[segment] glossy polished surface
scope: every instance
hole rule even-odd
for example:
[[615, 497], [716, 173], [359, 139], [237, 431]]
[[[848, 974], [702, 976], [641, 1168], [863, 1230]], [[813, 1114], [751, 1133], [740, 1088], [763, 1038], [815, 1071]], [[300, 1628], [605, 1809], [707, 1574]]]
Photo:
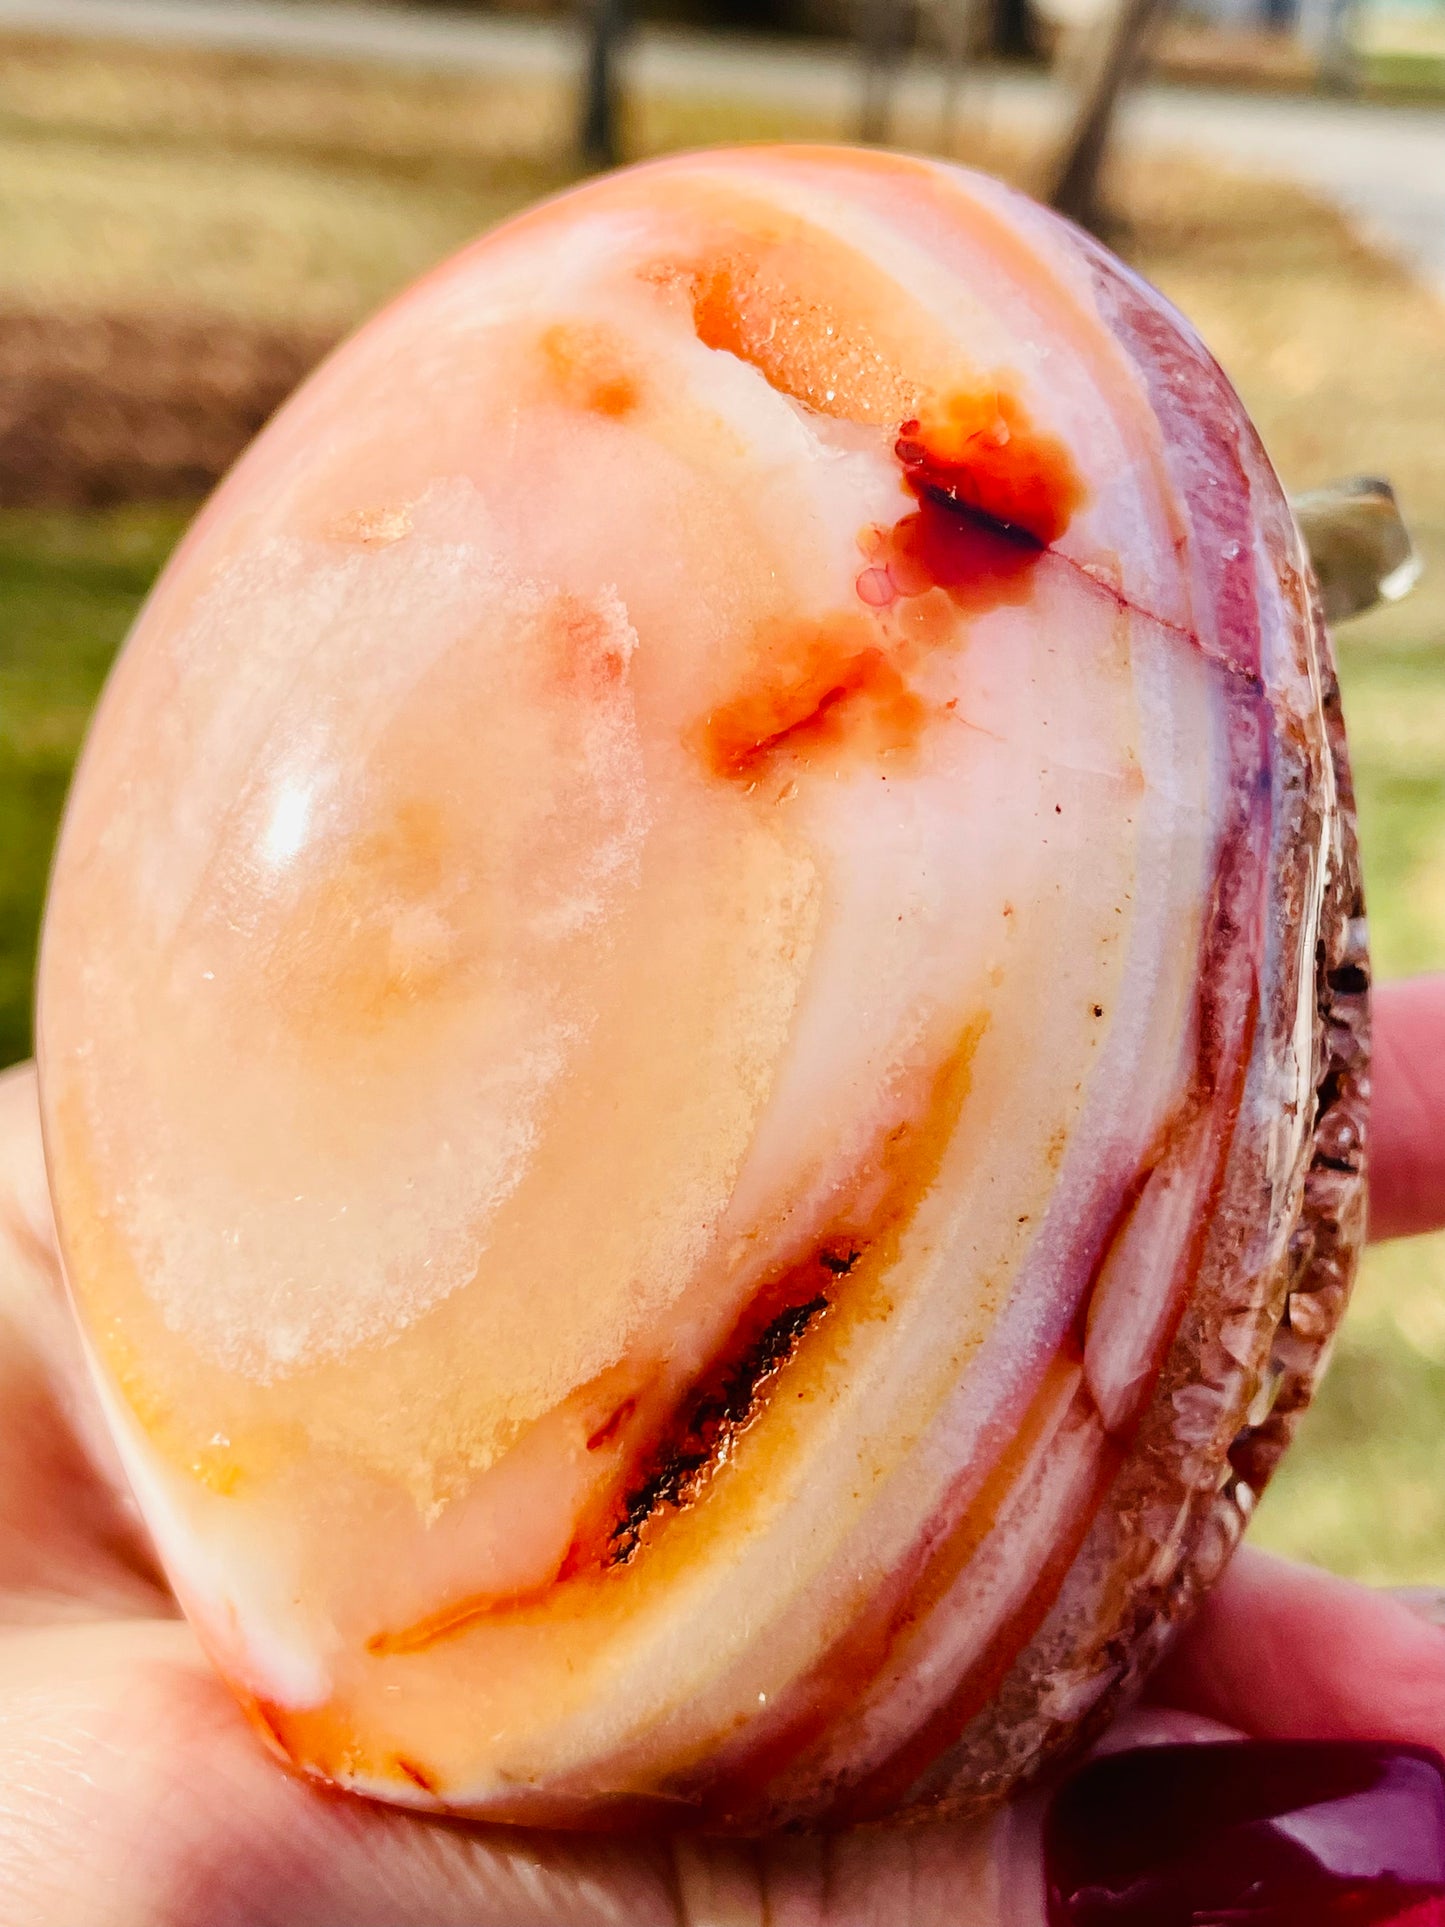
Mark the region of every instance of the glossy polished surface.
[[44, 943], [40, 1024], [48, 1154], [70, 1278], [133, 1479], [188, 1614], [274, 1747], [312, 1772], [413, 1804], [586, 1825], [673, 1818], [745, 1826], [993, 1796], [1122, 1680], [1120, 1659], [1206, 1569], [1225, 1456], [1262, 1388], [1301, 1196], [1316, 1077], [1314, 960], [1338, 830], [1317, 633], [1294, 526], [1237, 400], [1177, 317], [1100, 251], [1009, 191], [955, 169], [875, 154], [767, 150], [673, 161], [597, 182], [490, 235], [405, 296], [327, 364], [272, 425], [202, 517], [148, 605], [102, 705], [68, 814]]
[[1045, 1828], [1049, 1927], [1199, 1927], [1200, 1923], [1228, 1923], [1231, 1927], [1439, 1927], [1445, 1920], [1445, 1762], [1426, 1749], [1360, 1743], [1246, 1742], [1193, 1746], [1161, 1746], [1118, 1753], [1085, 1767], [1055, 1798]]

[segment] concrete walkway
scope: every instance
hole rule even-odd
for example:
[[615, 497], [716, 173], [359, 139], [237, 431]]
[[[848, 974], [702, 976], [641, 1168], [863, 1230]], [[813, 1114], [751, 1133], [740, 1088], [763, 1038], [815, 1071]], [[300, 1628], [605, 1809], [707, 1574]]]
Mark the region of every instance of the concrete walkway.
[[[1445, 108], [1241, 95], [1154, 86], [1140, 89], [1125, 106], [1125, 135], [1145, 144], [1189, 149], [1248, 170], [1293, 180], [1331, 198], [1378, 244], [1396, 253], [1445, 299]], [[301, 0], [0, 0], [0, 28], [202, 47], [399, 63], [426, 68], [561, 78], [576, 72], [581, 50], [576, 34], [557, 24], [499, 16], [430, 14], [359, 4], [317, 5]], [[843, 45], [778, 44], [650, 28], [639, 34], [629, 56], [629, 79], [650, 91], [800, 104], [849, 122], [859, 91], [855, 57]], [[969, 81], [963, 109], [1041, 137], [1060, 126], [1068, 104], [1047, 77], [1001, 73]], [[935, 112], [939, 79], [916, 61], [901, 81], [899, 105], [905, 115]]]
[[1145, 143], [1190, 148], [1251, 171], [1296, 181], [1335, 202], [1373, 242], [1402, 259], [1445, 300], [1445, 110], [1296, 97], [1264, 98], [1148, 88], [1126, 104], [1123, 123], [1129, 135]]

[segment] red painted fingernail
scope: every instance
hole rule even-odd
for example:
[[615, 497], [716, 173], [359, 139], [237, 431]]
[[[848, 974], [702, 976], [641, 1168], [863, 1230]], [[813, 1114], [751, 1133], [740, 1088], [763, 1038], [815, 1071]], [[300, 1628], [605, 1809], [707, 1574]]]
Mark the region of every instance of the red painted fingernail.
[[1135, 1748], [1091, 1762], [1060, 1788], [1049, 1807], [1044, 1837], [1049, 1927], [1445, 1927], [1445, 1761], [1428, 1749], [1361, 1742], [1235, 1742]]

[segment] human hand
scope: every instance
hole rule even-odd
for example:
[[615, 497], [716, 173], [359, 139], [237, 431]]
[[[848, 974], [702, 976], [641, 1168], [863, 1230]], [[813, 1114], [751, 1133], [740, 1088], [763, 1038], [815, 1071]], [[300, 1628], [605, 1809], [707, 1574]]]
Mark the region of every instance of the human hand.
[[[260, 1747], [178, 1616], [113, 1461], [61, 1290], [29, 1068], [0, 1076], [0, 1923], [10, 1927], [644, 1927], [948, 1927], [989, 1913], [995, 1833], [947, 1824], [746, 1845], [558, 1836], [425, 1820], [320, 1790], [282, 1772]], [[1445, 1635], [1392, 1597], [1245, 1549], [1207, 1601], [1152, 1691], [1157, 1702], [1256, 1736], [1367, 1737], [1445, 1747]], [[1445, 1224], [1445, 976], [1386, 987], [1377, 995], [1372, 1180], [1373, 1235], [1389, 1237]], [[1037, 1889], [1037, 1843], [1025, 1824], [1017, 1848], [1020, 1892]]]

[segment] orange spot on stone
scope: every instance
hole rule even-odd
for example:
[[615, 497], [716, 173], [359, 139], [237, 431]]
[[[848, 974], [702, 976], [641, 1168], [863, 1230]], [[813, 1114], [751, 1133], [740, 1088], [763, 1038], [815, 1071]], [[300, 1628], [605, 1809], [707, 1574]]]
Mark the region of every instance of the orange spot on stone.
[[632, 1417], [637, 1408], [637, 1399], [629, 1397], [623, 1401], [597, 1429], [587, 1438], [586, 1447], [589, 1452], [595, 1451], [613, 1440]]
[[632, 414], [640, 403], [640, 382], [626, 361], [622, 345], [603, 327], [578, 323], [557, 323], [546, 330], [541, 337], [542, 352], [551, 377], [562, 399], [568, 404], [615, 420]]
[[[850, 745], [876, 756], [915, 746], [930, 711], [903, 675], [909, 648], [934, 648], [960, 631], [944, 612], [975, 614], [1028, 601], [1038, 558], [1067, 526], [1084, 493], [1077, 471], [1062, 441], [1036, 430], [1008, 388], [995, 383], [956, 393], [901, 425], [894, 448], [918, 507], [887, 529], [869, 523], [858, 535], [867, 564], [855, 578], [855, 592], [865, 610], [776, 627], [759, 640], [757, 679], [709, 715], [703, 727], [703, 753], [715, 775], [751, 780], [766, 760], [785, 749], [804, 758]], [[694, 313], [701, 339], [742, 352], [736, 280], [717, 268], [693, 290]], [[893, 610], [932, 597], [926, 618], [900, 622]], [[780, 353], [771, 337], [750, 355]], [[890, 647], [875, 614], [892, 622]]]
[[919, 506], [885, 531], [870, 525], [860, 533], [859, 547], [870, 564], [855, 580], [858, 599], [871, 608], [890, 608], [941, 588], [957, 610], [973, 613], [1025, 601], [1031, 591], [1031, 574], [1042, 552], [1065, 530], [1084, 494], [1072, 456], [1057, 438], [1034, 430], [1018, 400], [1003, 387], [991, 385], [976, 391], [958, 391], [901, 425], [895, 445], [905, 484]]
[[[935, 587], [895, 605], [891, 618], [909, 654], [926, 654], [959, 640], [958, 607], [946, 592]], [[956, 697], [943, 705], [944, 713], [955, 712], [957, 705]]]
[[629, 665], [615, 625], [599, 609], [573, 596], [561, 595], [549, 611], [543, 643], [551, 653], [558, 685], [567, 696], [585, 701], [599, 700], [611, 694], [624, 679]]
[[233, 1496], [242, 1483], [243, 1475], [240, 1465], [226, 1454], [212, 1447], [206, 1447], [192, 1459], [190, 1469], [193, 1476], [217, 1496], [228, 1497]]
[[976, 390], [959, 390], [927, 405], [918, 418], [902, 423], [895, 450], [914, 493], [930, 492], [1048, 547], [1062, 535], [1084, 496], [1083, 484], [1069, 451], [1058, 438], [1034, 428], [1018, 398], [1002, 385], [989, 385]]
[[393, 1756], [394, 1768], [405, 1778], [430, 1795], [437, 1797], [439, 1790], [439, 1783], [428, 1771], [413, 1761], [401, 1755]]
[[854, 744], [880, 754], [902, 750], [915, 744], [926, 717], [926, 706], [907, 684], [867, 617], [842, 613], [819, 621], [783, 624], [760, 640], [757, 680], [707, 716], [702, 731], [704, 756], [715, 775], [749, 780], [768, 759], [785, 750], [804, 757]]
[[404, 796], [378, 811], [374, 824], [340, 847], [331, 868], [301, 902], [285, 962], [277, 968], [291, 1018], [318, 1036], [343, 1028], [376, 1033], [401, 1012], [442, 992], [455, 966], [448, 929], [434, 907], [457, 861], [453, 826], [443, 808], [429, 796]]
[[643, 275], [656, 285], [681, 289], [690, 303], [698, 340], [753, 366], [774, 389], [829, 417], [884, 426], [918, 404], [920, 389], [903, 368], [928, 355], [913, 338], [920, 318], [901, 307], [896, 283], [880, 274], [866, 258], [821, 230], [800, 221], [748, 235], [688, 266], [658, 264]]
[[381, 826], [357, 838], [350, 853], [354, 866], [376, 880], [378, 887], [405, 899], [432, 893], [440, 883], [446, 859], [447, 829], [441, 809], [428, 798], [414, 797], [399, 801], [389, 819]]
[[405, 538], [412, 531], [412, 512], [406, 505], [387, 506], [355, 509], [335, 518], [326, 531], [332, 539], [371, 549], [385, 548]]

